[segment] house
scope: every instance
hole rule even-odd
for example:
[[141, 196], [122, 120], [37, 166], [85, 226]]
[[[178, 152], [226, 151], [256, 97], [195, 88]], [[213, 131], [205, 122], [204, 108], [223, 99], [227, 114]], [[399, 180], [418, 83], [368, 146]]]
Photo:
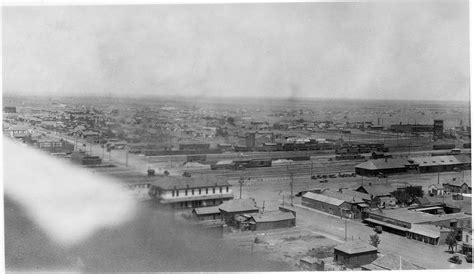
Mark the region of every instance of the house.
[[219, 206], [212, 206], [210, 207], [203, 207], [195, 208], [192, 210], [192, 214], [199, 220], [220, 220], [221, 218], [221, 213], [219, 209]]
[[233, 199], [232, 187], [227, 181], [220, 178], [215, 177], [195, 176], [191, 177], [175, 176], [155, 176], [153, 183], [151, 181], [149, 193], [159, 205], [166, 207], [178, 209], [204, 207], [220, 205], [222, 202]]
[[412, 164], [405, 159], [387, 158], [382, 159], [375, 159], [364, 162], [359, 164], [355, 166], [355, 173], [362, 176], [376, 176], [380, 174], [385, 174], [383, 175], [389, 174], [402, 173], [407, 172]]
[[366, 271], [373, 271], [396, 270], [421, 270], [425, 268], [417, 266], [398, 255], [392, 254], [385, 254], [387, 255], [382, 255], [374, 261], [369, 264], [363, 265], [361, 266], [361, 270]]
[[322, 194], [307, 192], [302, 197], [301, 205], [321, 211], [334, 215], [342, 217], [349, 217], [351, 210], [351, 205], [348, 203], [340, 199], [330, 197]]
[[396, 200], [391, 193], [397, 190], [399, 187], [393, 184], [389, 185], [383, 184], [369, 184], [371, 185], [360, 186], [354, 191], [364, 193], [370, 195], [371, 200], [373, 204], [377, 206], [384, 207], [390, 207], [396, 205]]
[[218, 207], [221, 213], [221, 218], [226, 224], [231, 225], [236, 225], [235, 217], [239, 215], [244, 214], [258, 213], [259, 209], [256, 205], [255, 201], [252, 199], [237, 199], [233, 200], [227, 201]]
[[338, 246], [334, 247], [334, 260], [337, 264], [345, 266], [349, 268], [356, 268], [370, 263], [377, 259], [377, 248], [371, 245], [360, 240], [356, 240], [347, 242]]
[[472, 193], [471, 183], [470, 181], [456, 180], [456, 178], [453, 178], [453, 181], [450, 181], [446, 183], [443, 183], [443, 187], [445, 188], [446, 192], [453, 193], [465, 193], [469, 194]]
[[[330, 190], [326, 190], [321, 193], [323, 195], [342, 200], [350, 206], [350, 210], [346, 213], [349, 214], [345, 217], [352, 219], [360, 219], [362, 216], [362, 212], [370, 206], [361, 198], [358, 196], [365, 196], [367, 199], [369, 195], [362, 193], [353, 191], [353, 192], [346, 191], [344, 192], [342, 188], [338, 191]], [[359, 195], [353, 193], [359, 193]]]
[[441, 196], [445, 194], [446, 192], [444, 187], [440, 185], [434, 184], [430, 184], [432, 185], [428, 186], [428, 194], [431, 196]]

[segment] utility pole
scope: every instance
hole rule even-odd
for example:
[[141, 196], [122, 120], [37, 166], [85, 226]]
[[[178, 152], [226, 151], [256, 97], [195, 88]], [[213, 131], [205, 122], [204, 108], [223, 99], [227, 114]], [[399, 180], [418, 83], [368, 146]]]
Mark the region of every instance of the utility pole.
[[437, 181], [439, 182], [437, 182], [439, 186], [440, 180], [440, 168], [439, 164], [437, 169], [438, 173], [438, 177], [437, 178], [438, 180]]
[[128, 167], [128, 161], [129, 151], [127, 148], [126, 155], [126, 159], [125, 166]]
[[292, 208], [294, 206], [293, 203], [293, 172], [290, 172], [290, 184], [291, 194], [290, 198], [291, 200], [291, 204]]
[[239, 182], [238, 180], [240, 188], [240, 192], [239, 199], [241, 199], [242, 195], [242, 188], [244, 181], [243, 177], [240, 177]]

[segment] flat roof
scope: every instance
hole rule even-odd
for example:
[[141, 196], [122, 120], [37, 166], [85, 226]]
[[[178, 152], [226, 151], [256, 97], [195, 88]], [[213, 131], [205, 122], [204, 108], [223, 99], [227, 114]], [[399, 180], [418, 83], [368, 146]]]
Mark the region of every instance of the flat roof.
[[371, 211], [369, 215], [373, 215], [380, 216], [397, 220], [413, 224], [436, 222], [438, 221], [453, 220], [468, 218], [471, 218], [471, 216], [464, 213], [442, 214], [436, 215], [420, 212], [409, 210], [405, 208], [399, 208], [395, 209], [391, 209]]
[[194, 212], [198, 215], [216, 214], [218, 214], [220, 213], [219, 206], [213, 206], [211, 207], [201, 207], [193, 209]]
[[363, 220], [365, 221], [376, 224], [388, 227], [402, 231], [407, 231], [407, 228], [406, 228], [392, 224], [385, 222], [369, 218], [367, 218]]

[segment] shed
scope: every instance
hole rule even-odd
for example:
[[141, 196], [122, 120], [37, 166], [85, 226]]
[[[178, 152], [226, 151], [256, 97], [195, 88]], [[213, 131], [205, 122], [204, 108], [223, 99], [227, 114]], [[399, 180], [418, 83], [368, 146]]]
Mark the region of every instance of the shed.
[[219, 209], [219, 206], [213, 206], [211, 207], [206, 207], [194, 208], [192, 212], [195, 217], [199, 220], [211, 220], [220, 219], [221, 213]]
[[296, 217], [292, 212], [288, 211], [282, 211], [278, 210], [276, 211], [270, 211], [262, 213], [256, 213], [251, 215], [250, 222], [255, 224], [251, 224], [250, 229], [253, 230], [263, 230], [283, 228], [287, 228], [292, 227], [296, 225]]
[[239, 214], [257, 213], [259, 210], [254, 200], [250, 199], [233, 199], [235, 200], [230, 200], [223, 203], [218, 207], [221, 213], [221, 219], [231, 226], [234, 222], [234, 217]]
[[300, 259], [300, 265], [303, 269], [311, 271], [324, 271], [324, 261], [313, 257], [304, 257]]

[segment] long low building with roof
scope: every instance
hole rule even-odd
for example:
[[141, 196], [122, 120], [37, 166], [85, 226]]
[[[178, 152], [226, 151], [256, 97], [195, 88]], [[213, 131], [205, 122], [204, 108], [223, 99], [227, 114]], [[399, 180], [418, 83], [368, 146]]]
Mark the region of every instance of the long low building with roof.
[[368, 223], [374, 226], [381, 226], [384, 230], [434, 245], [438, 245], [439, 243], [443, 243], [451, 229], [467, 224], [471, 223], [472, 216], [464, 213], [442, 214], [431, 214], [418, 211], [409, 210], [406, 208], [399, 208], [395, 209], [382, 210], [380, 209], [368, 212], [368, 218], [364, 218], [364, 222]]
[[383, 159], [376, 159], [367, 161], [359, 164], [355, 166], [355, 173], [362, 176], [376, 176], [380, 174], [389, 174], [402, 173], [407, 172], [411, 164], [408, 160], [404, 159], [388, 158]]
[[345, 201], [341, 199], [330, 197], [326, 195], [309, 192], [306, 192], [302, 197], [301, 205], [302, 205], [310, 208], [328, 213], [334, 215], [342, 217], [342, 216], [347, 217], [351, 209], [351, 205]]
[[411, 159], [417, 166], [418, 171], [421, 173], [433, 172], [437, 172], [452, 171], [458, 169], [466, 169], [470, 168], [471, 162], [470, 156], [462, 155], [444, 155], [440, 156], [418, 157], [412, 157]]

